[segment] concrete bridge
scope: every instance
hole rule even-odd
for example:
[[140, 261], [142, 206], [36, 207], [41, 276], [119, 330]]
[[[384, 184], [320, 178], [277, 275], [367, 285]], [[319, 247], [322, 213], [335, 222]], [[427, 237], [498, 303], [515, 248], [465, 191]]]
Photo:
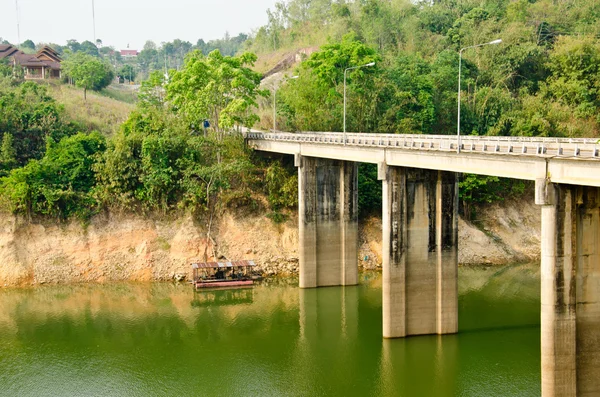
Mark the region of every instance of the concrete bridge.
[[357, 164], [361, 162], [378, 164], [378, 177], [383, 183], [383, 334], [386, 339], [413, 335], [457, 333], [458, 326], [457, 276], [458, 222], [458, 173], [471, 173], [536, 181], [535, 200], [542, 210], [541, 273], [541, 316], [542, 396], [600, 396], [600, 145], [597, 140], [579, 139], [485, 137], [462, 137], [459, 149], [456, 136], [313, 133], [273, 133], [251, 132], [247, 134], [248, 144], [256, 150], [294, 155], [299, 177], [300, 288], [358, 284], [357, 250], [358, 180]]

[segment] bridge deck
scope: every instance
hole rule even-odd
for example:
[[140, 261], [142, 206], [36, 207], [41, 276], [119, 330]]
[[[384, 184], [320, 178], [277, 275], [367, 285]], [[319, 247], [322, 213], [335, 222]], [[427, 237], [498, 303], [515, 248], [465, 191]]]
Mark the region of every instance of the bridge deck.
[[274, 133], [250, 132], [247, 136], [249, 144], [257, 150], [312, 157], [420, 168], [531, 180], [549, 177], [552, 182], [600, 187], [600, 144], [597, 139], [510, 137], [482, 137], [466, 136], [461, 138], [461, 149], [459, 154], [456, 136], [434, 135], [345, 134], [325, 132], [295, 133], [278, 132]]

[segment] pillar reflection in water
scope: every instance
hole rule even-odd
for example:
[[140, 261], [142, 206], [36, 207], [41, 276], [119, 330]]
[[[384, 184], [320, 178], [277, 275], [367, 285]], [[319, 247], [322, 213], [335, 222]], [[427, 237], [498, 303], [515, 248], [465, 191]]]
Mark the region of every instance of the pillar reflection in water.
[[300, 332], [299, 339], [304, 341], [317, 339], [321, 341], [340, 345], [340, 349], [343, 350], [343, 343], [348, 340], [355, 340], [358, 334], [358, 315], [359, 293], [358, 287], [353, 287], [312, 289], [299, 289], [299, 316]]
[[428, 396], [435, 397], [456, 396], [458, 391], [457, 384], [457, 372], [459, 367], [458, 358], [458, 336], [454, 335], [446, 336], [425, 336], [400, 339], [382, 339], [379, 375], [379, 389], [376, 394], [380, 396]]

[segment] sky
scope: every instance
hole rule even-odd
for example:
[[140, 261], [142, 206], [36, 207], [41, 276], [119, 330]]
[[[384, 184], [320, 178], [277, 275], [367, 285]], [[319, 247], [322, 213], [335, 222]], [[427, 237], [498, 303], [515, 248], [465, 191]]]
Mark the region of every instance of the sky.
[[18, 42], [16, 1], [19, 7], [20, 35], [21, 42], [31, 38], [35, 43], [50, 42], [63, 45], [71, 38], [81, 42], [86, 40], [93, 41], [94, 37], [92, 10], [92, 1], [95, 7], [96, 38], [102, 40], [104, 46], [114, 46], [117, 50], [127, 48], [141, 50], [146, 40], [151, 40], [158, 44], [179, 38], [194, 43], [199, 39], [209, 40], [222, 38], [227, 31], [232, 36], [242, 33], [248, 33], [267, 23], [267, 8], [273, 9], [277, 0], [105, 0], [0, 0], [0, 37], [14, 44]]

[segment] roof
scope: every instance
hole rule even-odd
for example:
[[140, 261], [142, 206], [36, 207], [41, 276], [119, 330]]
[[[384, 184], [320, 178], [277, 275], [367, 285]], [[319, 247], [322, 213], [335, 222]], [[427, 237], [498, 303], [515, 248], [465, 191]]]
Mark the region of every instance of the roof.
[[210, 262], [192, 263], [192, 268], [196, 269], [203, 268], [201, 269], [210, 268], [222, 268], [245, 267], [251, 267], [257, 265], [251, 260], [241, 260], [243, 261], [220, 262]]
[[138, 51], [136, 50], [132, 50], [126, 49], [128, 50], [121, 50], [120, 53], [123, 56], [136, 56], [138, 55]]
[[0, 45], [0, 59], [6, 58], [12, 56], [13, 56], [17, 53], [23, 53], [15, 47], [11, 45]]
[[[0, 45], [0, 59], [12, 57], [18, 65], [26, 67], [46, 67], [51, 69], [60, 70], [61, 68], [60, 62], [62, 58], [50, 47], [44, 46], [36, 55], [26, 54], [15, 47], [11, 45]], [[49, 58], [47, 59], [40, 59], [42, 58]]]
[[58, 62], [62, 61], [62, 59], [58, 53], [52, 48], [48, 46], [44, 46], [37, 52], [36, 56], [39, 60], [40, 59], [45, 56], [46, 57], [50, 60], [54, 62]]

